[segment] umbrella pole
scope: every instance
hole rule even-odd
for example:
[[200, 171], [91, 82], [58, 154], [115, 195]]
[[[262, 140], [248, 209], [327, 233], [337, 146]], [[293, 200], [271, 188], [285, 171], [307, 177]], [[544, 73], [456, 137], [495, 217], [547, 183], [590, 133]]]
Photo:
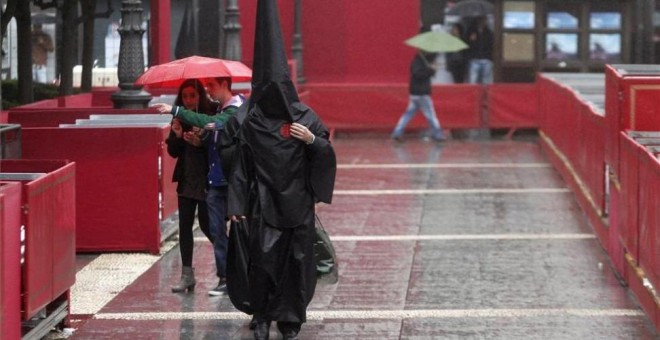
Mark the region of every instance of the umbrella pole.
[[430, 68], [431, 67], [431, 63], [430, 65], [429, 63], [426, 59], [421, 49], [418, 49], [418, 53], [421, 59], [422, 59], [426, 66]]

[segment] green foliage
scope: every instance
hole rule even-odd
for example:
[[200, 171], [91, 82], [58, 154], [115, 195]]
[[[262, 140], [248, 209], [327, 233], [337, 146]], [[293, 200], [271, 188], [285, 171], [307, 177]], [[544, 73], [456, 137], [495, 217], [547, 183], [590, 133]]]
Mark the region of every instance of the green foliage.
[[[4, 110], [21, 105], [18, 100], [18, 80], [2, 80], [2, 109]], [[58, 85], [37, 83], [33, 83], [34, 102], [47, 99], [51, 99], [57, 97], [59, 93]], [[79, 93], [79, 88], [74, 89], [74, 93]]]
[[2, 80], [2, 109], [5, 110], [21, 104], [18, 101], [18, 89], [17, 80]]

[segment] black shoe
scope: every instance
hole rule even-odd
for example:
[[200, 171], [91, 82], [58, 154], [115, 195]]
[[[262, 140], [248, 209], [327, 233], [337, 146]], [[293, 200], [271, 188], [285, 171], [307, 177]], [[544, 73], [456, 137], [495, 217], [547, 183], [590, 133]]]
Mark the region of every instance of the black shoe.
[[224, 278], [220, 278], [219, 281], [218, 286], [211, 290], [207, 293], [211, 296], [221, 296], [227, 294], [226, 279]]
[[256, 316], [253, 315], [252, 318], [249, 323], [249, 328], [250, 330], [254, 330], [256, 327], [257, 323]]
[[291, 322], [278, 321], [277, 326], [279, 330], [282, 334], [283, 335], [283, 339], [298, 339], [298, 334], [301, 328], [301, 323]]
[[254, 331], [254, 338], [257, 340], [268, 340], [269, 338], [269, 334], [270, 322], [268, 321], [259, 321], [261, 322], [257, 322]]
[[297, 332], [293, 330], [286, 331], [288, 332], [283, 333], [283, 339], [288, 340], [298, 340], [298, 332]]
[[400, 136], [391, 136], [391, 139], [395, 141], [395, 142], [402, 143], [404, 141], [402, 137]]

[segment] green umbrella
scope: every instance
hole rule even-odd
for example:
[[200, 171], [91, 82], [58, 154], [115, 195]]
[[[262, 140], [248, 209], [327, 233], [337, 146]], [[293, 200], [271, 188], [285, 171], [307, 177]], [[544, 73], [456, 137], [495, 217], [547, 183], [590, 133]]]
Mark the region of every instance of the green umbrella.
[[468, 48], [468, 46], [460, 39], [443, 31], [430, 31], [416, 35], [410, 38], [405, 41], [405, 44], [427, 52], [456, 52]]

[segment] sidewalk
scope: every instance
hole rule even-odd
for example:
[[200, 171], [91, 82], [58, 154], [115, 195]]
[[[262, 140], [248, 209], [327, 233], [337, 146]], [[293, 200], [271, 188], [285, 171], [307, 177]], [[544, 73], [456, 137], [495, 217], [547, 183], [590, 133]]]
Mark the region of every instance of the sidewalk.
[[[334, 202], [321, 208], [319, 215], [332, 238], [340, 260], [340, 279], [337, 285], [319, 285], [299, 338], [305, 339], [657, 339], [658, 334], [629, 293], [614, 276], [608, 260], [564, 182], [546, 160], [536, 141], [451, 141], [438, 145], [410, 138], [403, 144], [393, 143], [382, 136], [338, 135], [334, 144], [339, 166]], [[79, 256], [80, 268], [72, 295], [75, 333], [70, 339], [252, 339], [252, 334], [247, 328], [248, 316], [236, 311], [227, 297], [211, 297], [206, 293], [216, 285], [211, 245], [199, 233], [196, 238], [194, 261], [198, 282], [194, 294], [172, 294], [170, 288], [180, 277], [179, 247], [172, 241], [163, 245], [161, 257], [144, 254], [107, 254], [92, 258]], [[275, 327], [271, 327], [271, 338], [281, 338]]]

